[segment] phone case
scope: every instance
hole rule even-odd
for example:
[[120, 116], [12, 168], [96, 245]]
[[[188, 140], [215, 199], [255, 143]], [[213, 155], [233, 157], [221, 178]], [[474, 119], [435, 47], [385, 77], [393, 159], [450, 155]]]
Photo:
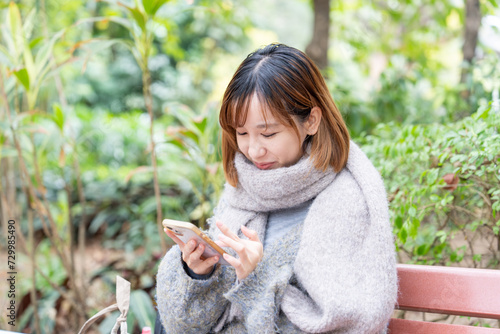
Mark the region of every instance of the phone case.
[[186, 222], [177, 221], [168, 219], [164, 219], [162, 225], [174, 233], [175, 233], [177, 237], [185, 243], [189, 242], [192, 239], [196, 239], [197, 245], [201, 243], [205, 244], [205, 249], [202, 255], [202, 259], [208, 258], [217, 255], [220, 257], [218, 262], [222, 265], [230, 265], [223, 257], [223, 253], [227, 253], [205, 234], [200, 230], [193, 224]]

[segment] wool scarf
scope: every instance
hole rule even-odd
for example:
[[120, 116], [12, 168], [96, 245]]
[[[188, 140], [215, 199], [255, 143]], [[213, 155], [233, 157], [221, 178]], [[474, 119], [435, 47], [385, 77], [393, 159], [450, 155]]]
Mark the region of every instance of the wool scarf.
[[[330, 168], [325, 171], [317, 170], [307, 153], [292, 166], [269, 170], [260, 170], [241, 154], [236, 154], [235, 161], [239, 181], [237, 187], [227, 184], [213, 218], [221, 221], [242, 238], [246, 238], [240, 231], [241, 224], [256, 231], [261, 241], [264, 240], [268, 214], [272, 211], [290, 208], [309, 200], [314, 199], [302, 228], [300, 245], [293, 263], [293, 275], [299, 284], [299, 288], [289, 285], [283, 296], [277, 296], [281, 302], [280, 308], [292, 322], [302, 330], [308, 332], [325, 332], [332, 331], [346, 333], [381, 333], [385, 331], [385, 325], [393, 310], [397, 288], [394, 246], [389, 222], [388, 207], [384, 185], [378, 173], [369, 160], [356, 144], [351, 141], [349, 157], [346, 167], [337, 174]], [[210, 230], [216, 238], [220, 231], [215, 228]]]
[[237, 230], [241, 224], [245, 224], [245, 217], [252, 217], [246, 226], [258, 232], [260, 240], [264, 241], [268, 212], [291, 208], [310, 200], [314, 198], [332, 182], [336, 175], [331, 167], [325, 172], [320, 171], [314, 167], [308, 154], [304, 155], [298, 162], [291, 166], [268, 170], [260, 170], [240, 153], [237, 153], [235, 157], [235, 166], [238, 173], [239, 184], [236, 188], [226, 184], [223, 199], [231, 209], [223, 210], [231, 216], [236, 215], [235, 219], [224, 220], [224, 223]]

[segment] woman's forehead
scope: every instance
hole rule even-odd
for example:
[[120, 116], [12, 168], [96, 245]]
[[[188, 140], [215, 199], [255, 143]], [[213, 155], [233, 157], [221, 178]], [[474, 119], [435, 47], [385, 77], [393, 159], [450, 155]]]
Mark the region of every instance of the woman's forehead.
[[283, 101], [275, 102], [255, 92], [245, 99], [242, 99], [233, 103], [232, 114], [233, 124], [234, 128], [247, 126], [251, 125], [260, 128], [270, 128], [283, 125], [287, 126], [291, 126], [292, 121], [287, 111]]
[[242, 108], [240, 110], [239, 115], [235, 115], [237, 123], [236, 121], [237, 126], [250, 126], [258, 128], [267, 128], [276, 127], [282, 124], [274, 118], [275, 117], [267, 105], [263, 104], [259, 98], [255, 95], [253, 95], [248, 102], [243, 104]]

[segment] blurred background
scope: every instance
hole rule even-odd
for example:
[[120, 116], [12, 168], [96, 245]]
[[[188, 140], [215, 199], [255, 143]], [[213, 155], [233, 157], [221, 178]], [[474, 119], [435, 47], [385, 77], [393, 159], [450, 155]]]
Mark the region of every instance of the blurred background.
[[[276, 41], [304, 50], [321, 69], [332, 94], [347, 123], [354, 141], [360, 144], [382, 174], [388, 193], [399, 262], [500, 269], [500, 137], [497, 130], [500, 123], [500, 12], [497, 0], [408, 0], [404, 1], [332, 0], [146, 0], [128, 1], [38, 0], [0, 1], [0, 232], [1, 280], [7, 279], [8, 236], [15, 235], [17, 326], [10, 326], [6, 311], [0, 314], [0, 328], [28, 333], [75, 333], [92, 314], [115, 302], [115, 275], [119, 275], [131, 282], [132, 291], [128, 325], [131, 334], [155, 323], [155, 277], [160, 259], [172, 244], [159, 225], [164, 217], [192, 222], [203, 228], [223, 189], [224, 179], [220, 162], [218, 108], [225, 88], [240, 62], [255, 49]], [[118, 314], [113, 314], [92, 327], [91, 333], [109, 333]], [[7, 286], [1, 285], [0, 309], [7, 309]], [[481, 326], [499, 326], [474, 319], [461, 320]]]

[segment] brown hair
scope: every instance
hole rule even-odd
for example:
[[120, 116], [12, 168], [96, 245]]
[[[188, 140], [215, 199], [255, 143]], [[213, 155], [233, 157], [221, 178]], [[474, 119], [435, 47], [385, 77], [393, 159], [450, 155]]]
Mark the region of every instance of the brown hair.
[[237, 172], [234, 165], [235, 154], [239, 150], [236, 138], [236, 128], [245, 123], [251, 99], [255, 95], [259, 100], [260, 104], [270, 112], [274, 118], [286, 125], [291, 126], [298, 134], [298, 130], [293, 120], [294, 115], [301, 123], [307, 120], [313, 107], [320, 107], [322, 114], [321, 122], [316, 134], [305, 139], [304, 146], [311, 142], [311, 157], [316, 168], [324, 171], [331, 165], [337, 173], [346, 165], [349, 151], [349, 134], [342, 116], [337, 108], [322, 76], [317, 67], [309, 57], [297, 49], [281, 44], [271, 44], [250, 54], [240, 65], [229, 84], [224, 94], [219, 117], [219, 121], [223, 130], [222, 137], [222, 149], [223, 165], [226, 179], [231, 185], [236, 186], [238, 181]]

